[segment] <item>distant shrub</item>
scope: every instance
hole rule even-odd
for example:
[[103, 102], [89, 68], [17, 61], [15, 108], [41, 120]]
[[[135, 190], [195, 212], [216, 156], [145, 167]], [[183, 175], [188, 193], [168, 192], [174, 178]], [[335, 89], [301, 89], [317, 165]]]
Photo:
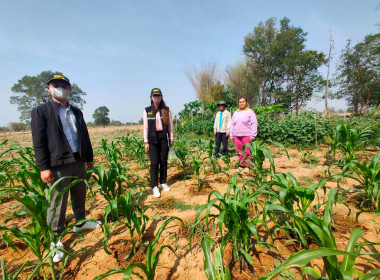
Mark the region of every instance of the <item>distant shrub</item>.
[[[279, 105], [274, 105], [254, 108], [258, 122], [258, 139], [277, 141], [285, 145], [295, 145], [305, 147], [317, 144], [331, 144], [331, 138], [332, 132], [338, 124], [348, 123], [354, 129], [361, 130], [369, 126], [373, 132], [369, 137], [368, 141], [369, 145], [380, 146], [380, 114], [374, 111], [364, 116], [358, 117], [343, 117], [337, 116], [329, 117], [325, 117], [320, 113], [309, 111], [297, 115], [289, 113]], [[206, 105], [198, 101], [185, 104], [185, 109], [179, 113], [181, 123], [176, 129], [177, 133], [181, 134], [191, 132], [198, 135], [213, 136], [213, 126], [216, 113], [218, 109], [215, 103]], [[232, 115], [237, 108], [228, 108]]]

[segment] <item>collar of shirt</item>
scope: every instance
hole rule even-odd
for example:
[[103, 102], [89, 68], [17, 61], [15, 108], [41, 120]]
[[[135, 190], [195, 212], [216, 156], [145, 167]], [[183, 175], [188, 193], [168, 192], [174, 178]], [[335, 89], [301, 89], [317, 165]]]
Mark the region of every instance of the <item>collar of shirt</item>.
[[248, 107], [247, 107], [243, 110], [241, 110], [239, 107], [238, 111], [242, 111], [248, 110]]

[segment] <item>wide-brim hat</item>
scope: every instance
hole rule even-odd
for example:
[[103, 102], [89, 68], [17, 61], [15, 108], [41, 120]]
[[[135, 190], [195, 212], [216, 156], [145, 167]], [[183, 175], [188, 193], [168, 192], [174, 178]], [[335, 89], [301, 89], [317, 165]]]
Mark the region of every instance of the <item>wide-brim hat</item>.
[[70, 80], [65, 76], [61, 74], [53, 74], [51, 75], [50, 75], [48, 79], [46, 84], [49, 85], [49, 83], [53, 81], [54, 80], [60, 80], [64, 81], [70, 85], [71, 86]]
[[222, 105], [227, 106], [227, 103], [224, 101], [219, 101], [217, 104], [217, 106]]

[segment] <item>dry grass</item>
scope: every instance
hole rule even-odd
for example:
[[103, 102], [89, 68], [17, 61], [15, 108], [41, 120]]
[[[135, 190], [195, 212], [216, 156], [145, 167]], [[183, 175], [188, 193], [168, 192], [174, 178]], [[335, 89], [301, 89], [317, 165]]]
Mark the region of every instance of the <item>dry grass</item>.
[[[127, 131], [141, 131], [141, 134], [143, 129], [143, 125], [125, 125], [121, 126], [116, 126], [94, 127], [88, 127], [89, 134], [91, 139], [93, 140], [101, 138], [108, 138], [112, 137], [116, 135], [122, 135], [127, 133]], [[19, 132], [14, 132], [6, 131], [0, 132], [0, 143], [6, 139], [19, 142], [23, 146], [32, 146], [32, 139], [31, 130]]]
[[95, 127], [89, 127], [88, 130], [91, 138], [92, 137], [99, 137], [97, 136], [107, 137], [112, 136], [118, 134], [124, 134], [128, 131], [142, 131], [143, 129], [143, 125], [124, 125], [122, 126], [115, 126]]
[[27, 145], [28, 143], [32, 143], [32, 137], [30, 129], [25, 131], [20, 132], [4, 131], [0, 132], [0, 142], [1, 142], [7, 139], [10, 141], [16, 141], [20, 143], [21, 144]]

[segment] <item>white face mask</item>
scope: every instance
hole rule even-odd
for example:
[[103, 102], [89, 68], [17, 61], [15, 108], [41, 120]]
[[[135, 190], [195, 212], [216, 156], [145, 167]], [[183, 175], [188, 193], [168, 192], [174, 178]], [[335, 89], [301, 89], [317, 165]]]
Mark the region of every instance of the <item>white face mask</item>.
[[51, 93], [53, 96], [54, 97], [58, 99], [67, 99], [69, 92], [69, 90], [61, 87], [56, 88], [50, 87]]

